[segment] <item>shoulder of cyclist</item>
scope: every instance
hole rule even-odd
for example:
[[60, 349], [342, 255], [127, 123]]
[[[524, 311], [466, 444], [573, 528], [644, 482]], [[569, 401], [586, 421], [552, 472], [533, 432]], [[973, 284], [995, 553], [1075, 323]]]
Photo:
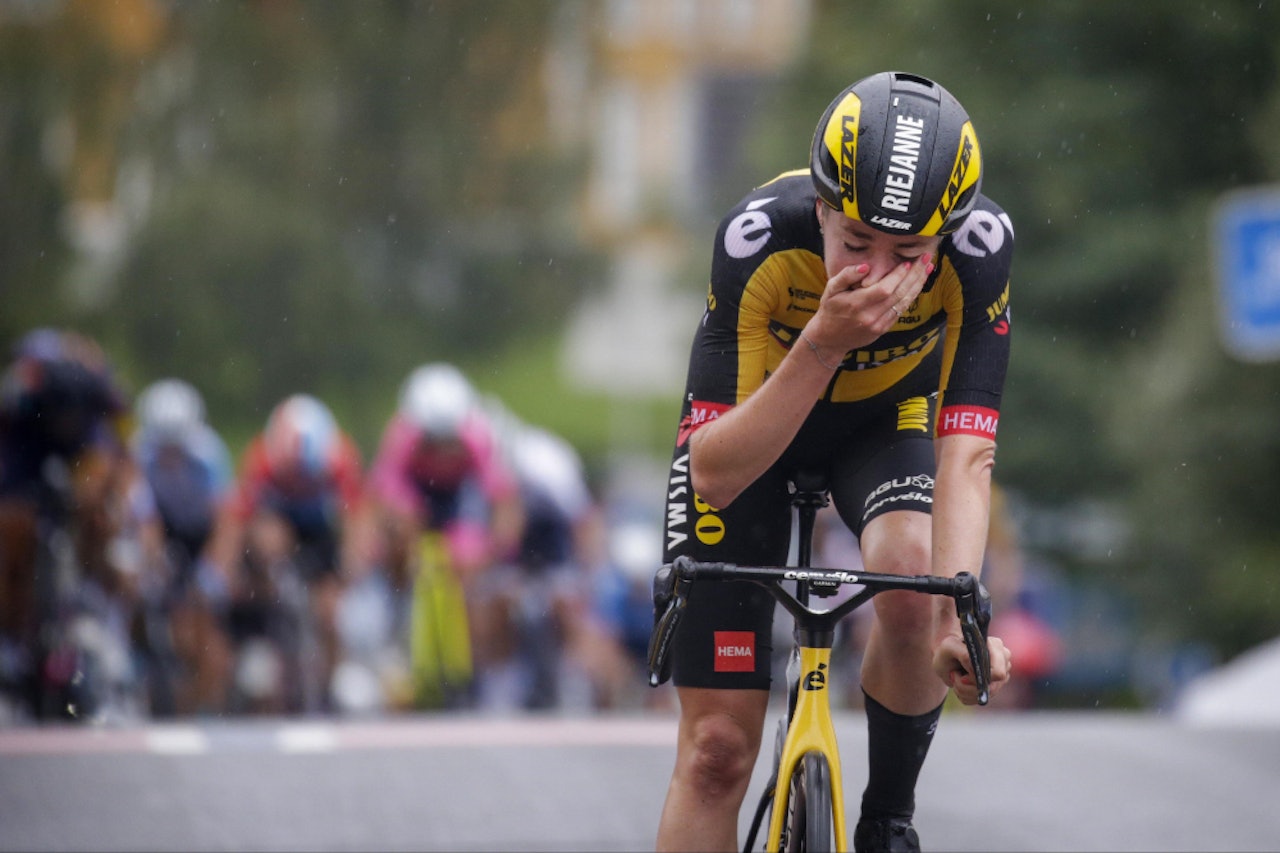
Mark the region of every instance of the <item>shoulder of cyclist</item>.
[[712, 270], [713, 281], [734, 280], [745, 281], [766, 259], [780, 252], [801, 251], [820, 258], [822, 249], [816, 222], [815, 205], [817, 197], [807, 170], [797, 170], [784, 173], [747, 193], [720, 221], [713, 249]]
[[354, 440], [347, 433], [341, 432], [332, 468], [332, 481], [334, 493], [340, 501], [343, 513], [356, 511], [363, 502], [365, 494], [365, 482], [362, 456]]
[[519, 477], [510, 454], [504, 453], [493, 425], [479, 412], [473, 412], [464, 423], [460, 438], [466, 446], [473, 461], [473, 473], [486, 495], [492, 499], [502, 499], [515, 495], [519, 488]]
[[1012, 262], [1014, 243], [1014, 233], [1012, 219], [995, 201], [980, 194], [972, 211], [958, 230], [945, 238], [939, 248], [940, 265], [949, 264], [964, 286], [1001, 290], [1007, 285]]

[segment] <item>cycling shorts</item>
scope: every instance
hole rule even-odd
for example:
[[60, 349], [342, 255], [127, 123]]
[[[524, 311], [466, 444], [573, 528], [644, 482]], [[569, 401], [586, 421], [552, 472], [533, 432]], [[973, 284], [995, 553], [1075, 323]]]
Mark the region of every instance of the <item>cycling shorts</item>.
[[[846, 525], [859, 536], [871, 520], [889, 511], [902, 510], [930, 513], [936, 467], [932, 438], [934, 397], [917, 396], [887, 404], [873, 400], [854, 404], [819, 404], [783, 457], [725, 509], [713, 509], [696, 498], [687, 486], [687, 445], [676, 449], [668, 494], [665, 563], [684, 553], [697, 559], [733, 562], [744, 565], [783, 565], [788, 557], [792, 527], [790, 482], [797, 473], [810, 472], [825, 476], [833, 504]], [[673, 680], [679, 686], [737, 689], [768, 689], [771, 682], [772, 628], [775, 600], [764, 588], [749, 582], [708, 581], [694, 584], [674, 651]]]

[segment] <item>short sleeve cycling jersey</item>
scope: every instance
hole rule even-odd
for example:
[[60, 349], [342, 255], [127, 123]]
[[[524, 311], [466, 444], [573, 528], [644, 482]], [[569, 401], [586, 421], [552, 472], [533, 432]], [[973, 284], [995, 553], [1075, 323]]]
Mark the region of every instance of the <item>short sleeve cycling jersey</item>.
[[44, 462], [52, 456], [69, 461], [88, 448], [95, 447], [114, 452], [124, 446], [122, 416], [127, 410], [125, 397], [108, 368], [86, 342], [72, 334], [46, 329], [31, 333], [20, 342], [17, 356], [0, 377], [0, 493], [24, 493], [44, 478]]
[[[833, 405], [866, 400], [892, 388], [910, 395], [940, 394], [935, 434], [965, 433], [995, 437], [1010, 345], [1009, 278], [1013, 239], [1011, 219], [984, 195], [960, 229], [942, 239], [935, 268], [922, 292], [891, 329], [873, 343], [844, 355], [822, 400]], [[749, 193], [722, 221], [717, 232], [706, 308], [695, 336], [690, 363], [685, 410], [678, 441], [682, 445], [690, 433], [748, 397], [774, 372], [818, 307], [827, 280], [815, 207], [816, 196], [807, 170], [787, 173]]]
[[[464, 424], [459, 443], [447, 452], [434, 452], [423, 444], [420, 431], [399, 413], [387, 424], [370, 475], [370, 486], [373, 496], [390, 509], [416, 518], [434, 528], [449, 524], [458, 514], [484, 516], [489, 504], [511, 497], [518, 490], [515, 477], [503, 462], [492, 433], [483, 419], [471, 416]], [[474, 502], [460, 501], [459, 496], [464, 492], [477, 498]], [[468, 508], [463, 503], [483, 505]]]
[[343, 433], [326, 476], [318, 480], [298, 478], [287, 480], [281, 478], [273, 468], [262, 435], [257, 436], [246, 450], [240, 478], [231, 500], [231, 510], [240, 520], [247, 520], [260, 510], [269, 510], [280, 514], [303, 534], [318, 535], [339, 525], [342, 518], [357, 510], [361, 502], [364, 488], [360, 454], [351, 438]]
[[212, 527], [218, 509], [231, 494], [234, 481], [230, 454], [221, 437], [208, 425], [202, 423], [184, 434], [177, 443], [143, 432], [136, 443], [135, 454], [139, 465], [154, 494], [160, 515], [169, 533], [193, 541], [202, 541]]

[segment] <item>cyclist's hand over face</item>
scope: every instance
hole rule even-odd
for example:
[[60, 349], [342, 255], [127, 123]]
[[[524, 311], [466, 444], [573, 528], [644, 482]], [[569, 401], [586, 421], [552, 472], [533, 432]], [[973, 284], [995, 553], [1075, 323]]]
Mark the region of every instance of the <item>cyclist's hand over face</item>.
[[932, 254], [925, 254], [916, 260], [900, 263], [878, 278], [872, 278], [870, 265], [865, 263], [845, 267], [827, 282], [817, 313], [805, 328], [805, 335], [824, 351], [843, 353], [870, 344], [891, 328], [919, 295], [933, 267]]
[[[935, 649], [933, 660], [933, 671], [952, 689], [963, 704], [970, 705], [978, 704], [978, 692], [974, 677], [970, 671], [971, 664], [966, 646], [960, 633], [947, 634]], [[988, 646], [991, 664], [991, 675], [990, 692], [993, 696], [1009, 679], [1012, 667], [1012, 654], [999, 637], [988, 637]]]

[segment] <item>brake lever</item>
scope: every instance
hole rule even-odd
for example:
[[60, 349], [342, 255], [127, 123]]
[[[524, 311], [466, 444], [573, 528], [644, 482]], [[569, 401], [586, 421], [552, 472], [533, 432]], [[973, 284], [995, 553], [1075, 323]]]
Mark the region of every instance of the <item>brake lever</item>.
[[[687, 601], [688, 589], [692, 580], [676, 569], [678, 565], [668, 564], [661, 567], [655, 574], [653, 584], [653, 595], [655, 623], [650, 639], [647, 658], [650, 686], [656, 687], [666, 682], [671, 677], [671, 662], [670, 657], [671, 645]], [[677, 564], [685, 557], [677, 558]]]
[[986, 706], [990, 698], [991, 673], [988, 634], [991, 617], [991, 602], [989, 593], [975, 575], [962, 571], [956, 577], [957, 587], [955, 603], [964, 641], [969, 655], [972, 672], [978, 692], [978, 704]]

